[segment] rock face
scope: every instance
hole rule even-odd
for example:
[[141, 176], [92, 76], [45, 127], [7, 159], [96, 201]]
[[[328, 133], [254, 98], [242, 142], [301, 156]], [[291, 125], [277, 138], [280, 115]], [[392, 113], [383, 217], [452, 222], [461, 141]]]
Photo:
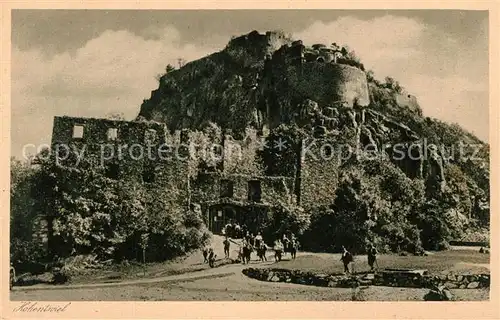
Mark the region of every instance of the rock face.
[[[171, 130], [183, 128], [198, 129], [202, 128], [210, 121], [217, 123], [223, 128], [230, 129], [235, 133], [243, 133], [244, 128], [251, 126], [261, 130], [297, 120], [293, 115], [303, 114], [301, 103], [308, 98], [323, 108], [342, 104], [351, 107], [355, 104], [366, 107], [369, 103], [368, 85], [365, 72], [356, 67], [322, 58], [328, 57], [325, 50], [320, 51], [305, 47], [301, 42], [293, 42], [281, 32], [268, 32], [264, 35], [254, 32], [231, 40], [224, 50], [190, 63], [161, 77], [158, 89], [153, 91], [150, 99], [143, 103], [139, 115], [149, 119], [165, 122]], [[304, 52], [308, 53], [307, 60]]]
[[[264, 34], [254, 32], [232, 39], [223, 50], [187, 64], [162, 76], [159, 80], [159, 86], [141, 106], [138, 117], [165, 123], [170, 131], [189, 129], [203, 130], [215, 123], [223, 132], [244, 143], [249, 128], [256, 131], [259, 139], [281, 126], [295, 126], [309, 137], [326, 141], [333, 146], [346, 145], [362, 150], [369, 146], [380, 154], [389, 155], [388, 160], [404, 172], [407, 177], [424, 182], [426, 195], [429, 199], [434, 197], [443, 198], [442, 194], [454, 194], [448, 202], [452, 208], [456, 207], [465, 224], [474, 216], [484, 222], [489, 220], [489, 147], [464, 130], [423, 116], [416, 97], [387, 83], [381, 83], [365, 73], [363, 65], [350, 53], [335, 46], [329, 47], [319, 44], [307, 47], [299, 39], [295, 41], [281, 32], [268, 32]], [[306, 159], [299, 165], [299, 155], [287, 156], [278, 161], [290, 160], [295, 168], [278, 174], [266, 171], [266, 175], [277, 175], [297, 178], [294, 187], [305, 205], [329, 204], [336, 187], [339, 165], [334, 156], [325, 160]], [[485, 161], [479, 164], [466, 159], [452, 160], [446, 156], [457, 150], [461, 142], [471, 145], [480, 145]], [[475, 150], [469, 149], [467, 156], [471, 156]], [[451, 162], [456, 169], [448, 168]], [[398, 152], [405, 155], [398, 159]], [[263, 167], [272, 166], [268, 161]]]

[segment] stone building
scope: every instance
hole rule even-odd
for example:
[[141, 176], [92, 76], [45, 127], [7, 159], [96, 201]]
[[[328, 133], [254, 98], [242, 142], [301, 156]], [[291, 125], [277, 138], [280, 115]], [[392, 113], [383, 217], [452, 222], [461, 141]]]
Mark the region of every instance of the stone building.
[[[308, 148], [310, 154], [305, 157], [300, 149], [291, 161], [297, 162], [294, 170], [282, 176], [265, 176], [262, 171], [244, 172], [240, 167], [242, 158], [250, 164], [260, 162], [257, 153], [257, 144], [248, 141], [266, 138], [259, 135], [249, 135], [243, 140], [235, 140], [229, 135], [223, 135], [214, 140], [199, 132], [187, 130], [170, 132], [165, 124], [155, 122], [110, 120], [105, 119], [66, 117], [55, 117], [52, 138], [52, 149], [56, 155], [55, 159], [61, 166], [77, 166], [83, 163], [73, 157], [67, 157], [68, 150], [73, 150], [82, 157], [96, 170], [101, 170], [110, 179], [137, 179], [147, 187], [161, 189], [167, 192], [172, 186], [181, 191], [178, 201], [187, 207], [200, 206], [206, 223], [211, 232], [219, 233], [224, 225], [231, 221], [246, 225], [251, 229], [257, 229], [260, 224], [271, 216], [274, 208], [281, 206], [298, 206], [307, 207], [329, 202], [336, 186], [337, 167], [336, 158], [330, 160], [319, 159], [320, 145], [306, 146], [306, 141], [301, 148]], [[222, 141], [224, 151], [219, 159], [201, 162], [194, 146], [200, 147], [200, 136], [205, 137], [205, 142]], [[240, 152], [235, 156], [229, 149], [236, 150]]]

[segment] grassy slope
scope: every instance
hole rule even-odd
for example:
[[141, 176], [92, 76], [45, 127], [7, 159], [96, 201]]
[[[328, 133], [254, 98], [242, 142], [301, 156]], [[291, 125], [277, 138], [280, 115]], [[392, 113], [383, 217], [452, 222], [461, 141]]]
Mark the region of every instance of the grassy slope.
[[[451, 250], [447, 251], [437, 252], [428, 256], [413, 256], [379, 255], [378, 260], [379, 268], [426, 269], [431, 273], [446, 273], [451, 272], [463, 274], [472, 273], [489, 273], [489, 269], [475, 264], [490, 264], [490, 254], [482, 254], [478, 252], [469, 250]], [[340, 254], [305, 254], [302, 256], [298, 256], [295, 261], [291, 260], [285, 260], [272, 266], [274, 267], [288, 269], [299, 269], [303, 271], [308, 271], [329, 274], [337, 274], [343, 272], [343, 266], [340, 261]], [[356, 256], [354, 266], [355, 272], [363, 272], [369, 270], [366, 256]], [[288, 255], [285, 259], [289, 259]]]

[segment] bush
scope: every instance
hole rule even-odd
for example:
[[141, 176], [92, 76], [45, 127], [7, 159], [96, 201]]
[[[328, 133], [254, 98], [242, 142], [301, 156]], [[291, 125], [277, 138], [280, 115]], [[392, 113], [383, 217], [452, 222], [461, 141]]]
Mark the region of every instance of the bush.
[[423, 186], [406, 177], [404, 173], [392, 163], [375, 160], [358, 163], [353, 166], [342, 168], [338, 185], [333, 203], [329, 207], [314, 208], [311, 212], [311, 225], [304, 238], [304, 246], [310, 250], [334, 252], [340, 250], [342, 245], [357, 254], [365, 252], [367, 244], [374, 244], [380, 252], [388, 251], [397, 252], [403, 250], [414, 253], [422, 251], [422, 244], [420, 238], [420, 232], [410, 218], [411, 209], [419, 206], [423, 198]]
[[282, 204], [272, 210], [272, 217], [266, 222], [264, 224], [262, 228], [262, 235], [265, 242], [269, 244], [273, 243], [275, 239], [281, 238], [284, 233], [288, 233], [290, 232], [298, 236], [302, 235], [309, 226], [310, 221], [308, 215], [303, 212], [301, 208], [291, 205]]
[[115, 259], [119, 261], [125, 259], [143, 260], [143, 248], [148, 261], [159, 261], [179, 256], [204, 245], [209, 235], [204, 225], [199, 208], [186, 209], [182, 192], [173, 185], [169, 187], [168, 192], [138, 182], [132, 179], [118, 181], [107, 178], [99, 168], [82, 170], [86, 166], [93, 168], [89, 163], [81, 163], [79, 168], [55, 167], [51, 162], [42, 166], [42, 176], [55, 176], [54, 185], [48, 187], [56, 191], [47, 199], [55, 215], [53, 221], [54, 247], [54, 253], [63, 258], [70, 256], [93, 254], [99, 260]]
[[416, 223], [419, 229], [421, 230], [420, 235], [424, 249], [429, 250], [435, 250], [441, 248], [446, 248], [451, 236], [451, 231], [447, 220], [445, 219], [444, 210], [437, 201], [431, 201], [420, 208], [416, 218]]
[[410, 224], [406, 222], [401, 221], [398, 223], [392, 223], [383, 225], [380, 229], [381, 231], [380, 238], [383, 245], [388, 247], [393, 252], [402, 252], [402, 251], [411, 253], [416, 254], [422, 251], [422, 243], [420, 237], [419, 231], [415, 226]]
[[436, 245], [436, 246], [435, 250], [440, 251], [448, 250], [450, 249], [450, 245], [449, 245], [448, 241], [444, 240], [440, 240]]
[[42, 263], [45, 259], [45, 255], [39, 244], [33, 241], [21, 240], [22, 239], [13, 238], [10, 242], [10, 261], [18, 273], [31, 272], [29, 273], [38, 274], [45, 272], [45, 265]]
[[68, 272], [64, 267], [62, 268], [61, 268], [57, 267], [59, 268], [54, 268], [53, 273], [53, 283], [56, 284], [64, 284], [70, 281], [71, 277]]

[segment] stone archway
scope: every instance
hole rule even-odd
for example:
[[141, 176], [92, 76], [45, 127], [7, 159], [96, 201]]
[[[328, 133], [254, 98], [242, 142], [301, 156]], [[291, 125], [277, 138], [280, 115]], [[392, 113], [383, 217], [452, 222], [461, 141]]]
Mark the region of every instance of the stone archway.
[[233, 205], [216, 204], [209, 207], [208, 221], [207, 226], [212, 233], [217, 234], [221, 234], [223, 229], [226, 224], [233, 222], [239, 222], [241, 214], [241, 208]]
[[242, 206], [231, 204], [214, 204], [208, 208], [207, 222], [207, 226], [210, 231], [215, 234], [222, 234], [222, 230], [224, 226], [232, 222], [239, 224], [241, 226], [246, 225], [249, 231], [255, 233], [259, 230], [267, 219], [268, 212], [268, 208], [264, 206], [260, 207], [252, 206]]

